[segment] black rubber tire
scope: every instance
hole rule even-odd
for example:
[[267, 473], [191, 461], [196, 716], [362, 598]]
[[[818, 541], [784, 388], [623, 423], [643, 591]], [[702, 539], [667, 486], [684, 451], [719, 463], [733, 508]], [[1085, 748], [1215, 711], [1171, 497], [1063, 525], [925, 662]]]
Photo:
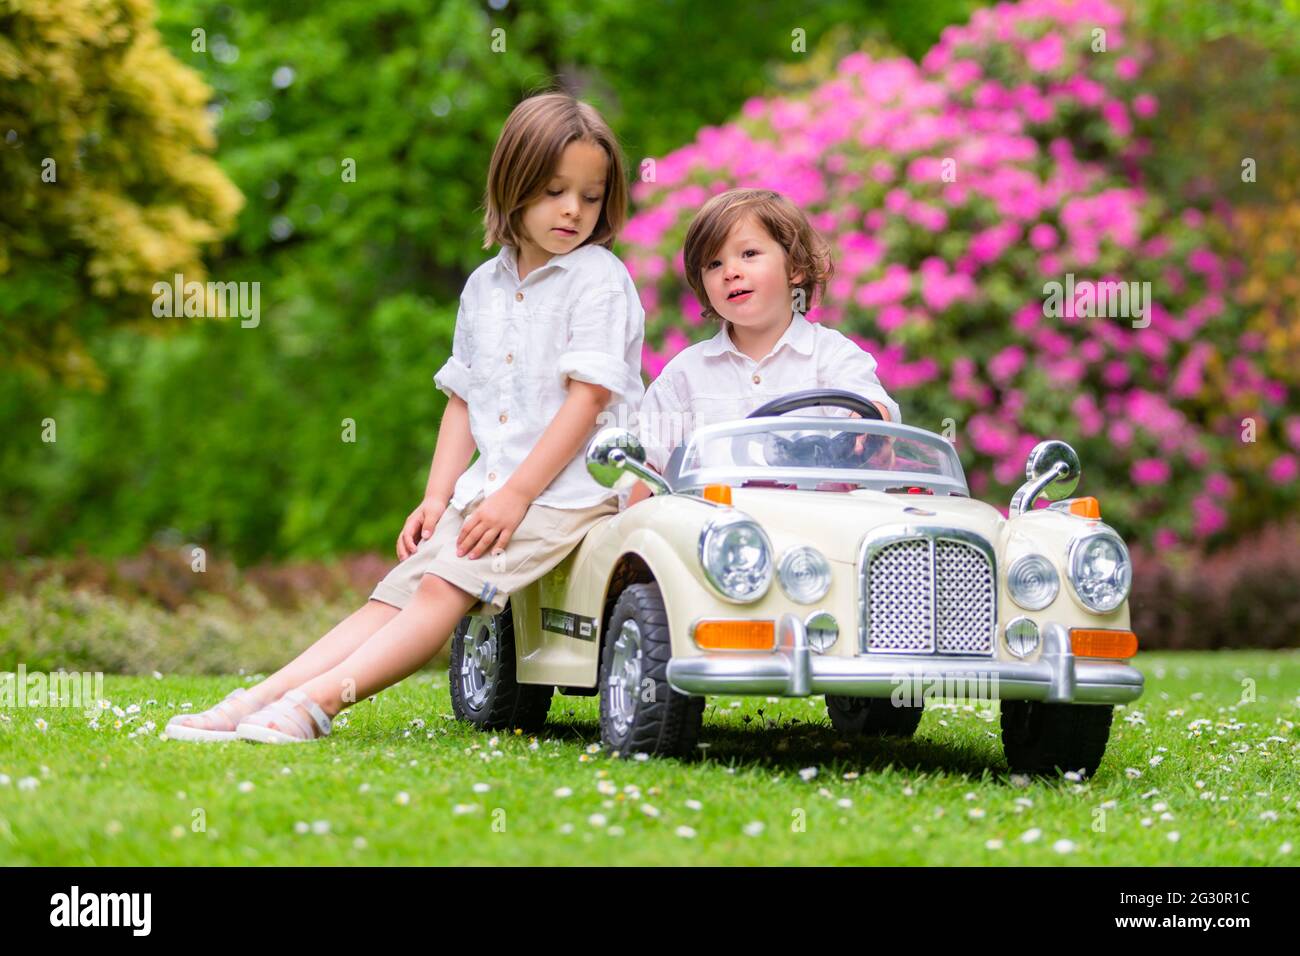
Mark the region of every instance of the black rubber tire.
[[461, 676], [471, 618], [463, 617], [452, 637], [448, 672], [453, 714], [458, 718], [485, 730], [511, 730], [518, 728], [526, 732], [540, 731], [544, 726], [554, 691], [554, 686], [517, 683], [515, 679], [517, 657], [514, 640], [512, 612], [508, 601], [505, 610], [493, 617], [497, 629], [498, 661], [496, 677], [491, 682], [482, 705], [476, 709], [466, 695]]
[[866, 698], [826, 694], [827, 711], [832, 725], [844, 737], [865, 736], [869, 737], [890, 736], [909, 738], [914, 734], [923, 715], [924, 703], [917, 705], [895, 706], [890, 698]]
[[1005, 756], [1013, 773], [1049, 775], [1065, 771], [1077, 771], [1089, 776], [1095, 773], [1105, 753], [1114, 711], [1113, 705], [1057, 703], [1051, 704], [1035, 701], [1003, 701], [1001, 705], [1001, 730]]
[[[642, 752], [655, 756], [688, 757], [693, 755], [702, 725], [706, 697], [680, 694], [667, 681], [667, 666], [671, 656], [671, 643], [666, 612], [658, 584], [640, 583], [628, 586], [619, 596], [606, 629], [600, 669], [600, 725], [602, 744], [624, 759]], [[646, 702], [638, 692], [635, 713], [625, 732], [620, 735], [612, 715], [609, 679], [613, 664], [616, 643], [625, 621], [634, 620], [641, 634], [641, 680], [649, 679], [654, 682], [652, 700]]]

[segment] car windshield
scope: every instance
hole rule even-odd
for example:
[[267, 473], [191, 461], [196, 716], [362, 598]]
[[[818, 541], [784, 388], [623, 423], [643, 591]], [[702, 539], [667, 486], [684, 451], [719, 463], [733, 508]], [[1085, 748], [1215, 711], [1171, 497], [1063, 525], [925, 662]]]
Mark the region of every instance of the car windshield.
[[903, 424], [856, 418], [795, 417], [787, 416], [741, 420], [698, 429], [681, 449], [674, 477], [674, 488], [691, 488], [713, 483], [756, 486], [769, 485], [820, 490], [851, 490], [858, 487], [891, 490], [918, 486], [936, 494], [969, 494], [960, 461], [951, 443], [930, 432]]

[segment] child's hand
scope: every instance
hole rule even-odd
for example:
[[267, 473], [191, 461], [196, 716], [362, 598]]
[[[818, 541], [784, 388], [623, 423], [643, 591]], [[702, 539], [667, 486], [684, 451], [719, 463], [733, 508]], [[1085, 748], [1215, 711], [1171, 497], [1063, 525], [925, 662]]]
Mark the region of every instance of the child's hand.
[[438, 499], [425, 498], [407, 518], [397, 541], [397, 554], [400, 560], [404, 560], [416, 551], [420, 541], [429, 538], [447, 506], [447, 501]]
[[457, 557], [463, 556], [468, 552], [469, 559], [477, 559], [496, 543], [494, 550], [505, 550], [513, 532], [521, 522], [531, 503], [528, 497], [507, 486], [503, 486], [485, 499], [464, 523], [457, 540]]
[[648, 485], [641, 481], [637, 481], [629, 495], [627, 506], [629, 508], [643, 500], [652, 497], [652, 493]]
[[[864, 433], [857, 436], [854, 451], [855, 456], [862, 456], [869, 440], [872, 436]], [[891, 420], [888, 410], [884, 406], [876, 402], [871, 403], [879, 410], [883, 420], [887, 421]], [[854, 411], [850, 411], [850, 417], [861, 418], [860, 414]], [[890, 456], [890, 462], [892, 467], [892, 443], [891, 441]]]
[[867, 463], [868, 466], [879, 470], [891, 471], [895, 469], [896, 459], [894, 451], [894, 440], [893, 436], [886, 436], [882, 445], [872, 456]]

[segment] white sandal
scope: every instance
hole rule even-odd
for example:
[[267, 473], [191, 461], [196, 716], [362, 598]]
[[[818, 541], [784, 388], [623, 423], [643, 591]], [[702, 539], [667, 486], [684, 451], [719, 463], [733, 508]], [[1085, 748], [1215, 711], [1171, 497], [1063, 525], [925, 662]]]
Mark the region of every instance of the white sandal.
[[176, 715], [167, 724], [164, 733], [169, 739], [208, 742], [225, 741], [237, 739], [236, 729], [228, 730], [217, 730], [190, 726], [182, 721], [212, 714], [218, 714], [237, 726], [238, 722], [227, 709], [230, 702], [247, 693], [246, 688], [240, 687], [234, 690], [215, 706], [199, 713]]
[[[239, 739], [264, 743], [297, 743], [318, 740], [330, 734], [332, 727], [331, 718], [312, 700], [300, 690], [291, 690], [278, 700], [248, 716], [236, 726], [236, 734]], [[295, 726], [300, 732], [298, 736], [268, 726], [273, 721], [283, 726]], [[315, 729], [296, 712], [296, 706], [300, 706], [310, 714], [315, 724]], [[316, 735], [313, 730], [320, 730]]]

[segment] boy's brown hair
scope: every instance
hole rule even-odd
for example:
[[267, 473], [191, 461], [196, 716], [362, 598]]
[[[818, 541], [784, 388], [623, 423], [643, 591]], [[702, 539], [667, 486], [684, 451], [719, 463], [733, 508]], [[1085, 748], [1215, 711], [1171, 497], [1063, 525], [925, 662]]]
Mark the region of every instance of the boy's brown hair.
[[491, 158], [485, 198], [485, 249], [497, 244], [519, 247], [523, 208], [543, 193], [557, 166], [564, 149], [573, 141], [587, 141], [603, 148], [609, 159], [603, 202], [597, 223], [583, 245], [594, 243], [610, 248], [626, 220], [628, 195], [621, 149], [612, 131], [595, 108], [567, 94], [555, 92], [533, 96], [520, 102], [507, 118]]
[[804, 213], [780, 193], [763, 189], [732, 189], [713, 197], [704, 204], [690, 224], [685, 238], [683, 256], [687, 281], [703, 308], [701, 316], [707, 319], [721, 319], [709, 301], [702, 279], [702, 268], [721, 248], [734, 224], [748, 214], [753, 213], [771, 236], [786, 252], [788, 277], [802, 272], [802, 281], [794, 286], [802, 291], [806, 311], [822, 293], [834, 270], [829, 246], [813, 228]]

